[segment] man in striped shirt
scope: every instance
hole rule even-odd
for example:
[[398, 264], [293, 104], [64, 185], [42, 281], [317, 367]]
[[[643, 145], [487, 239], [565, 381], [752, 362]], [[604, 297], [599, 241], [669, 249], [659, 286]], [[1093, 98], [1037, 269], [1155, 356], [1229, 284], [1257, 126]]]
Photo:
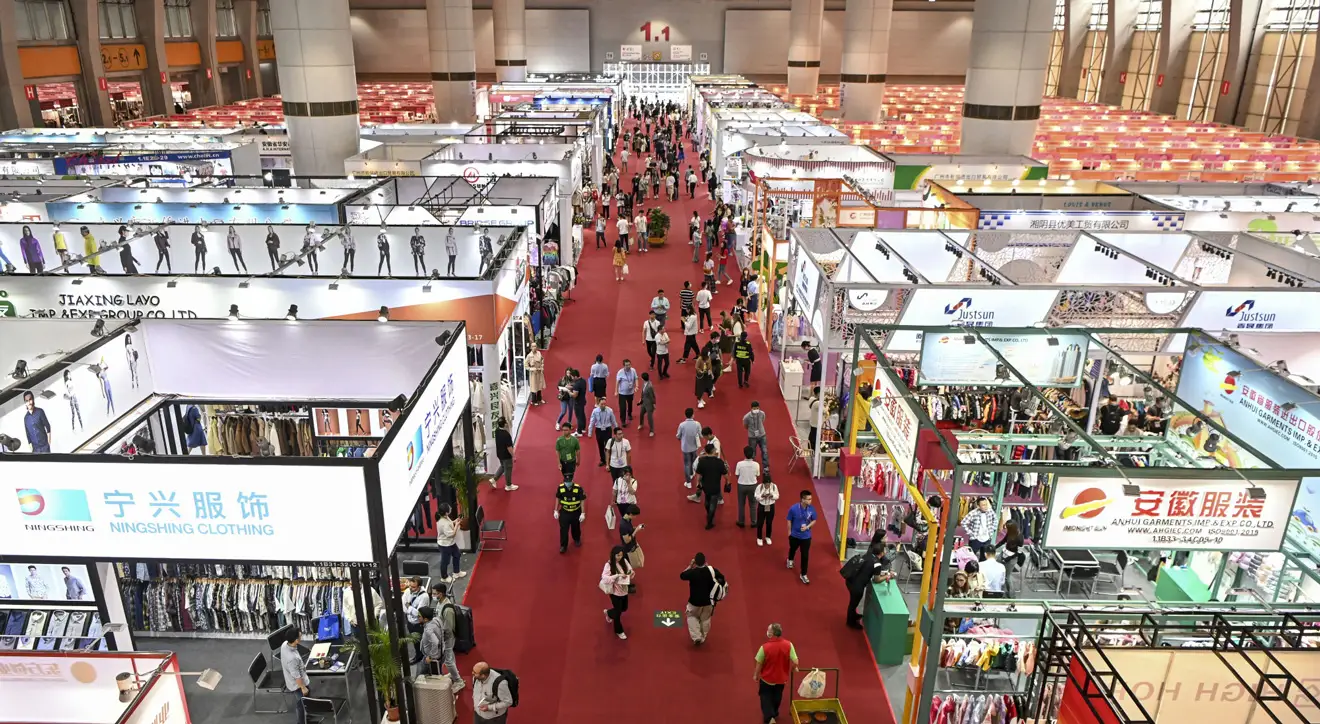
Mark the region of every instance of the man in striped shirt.
[[692, 290], [690, 281], [685, 281], [682, 289], [680, 292], [680, 301], [681, 313], [684, 317], [692, 312], [696, 293]]

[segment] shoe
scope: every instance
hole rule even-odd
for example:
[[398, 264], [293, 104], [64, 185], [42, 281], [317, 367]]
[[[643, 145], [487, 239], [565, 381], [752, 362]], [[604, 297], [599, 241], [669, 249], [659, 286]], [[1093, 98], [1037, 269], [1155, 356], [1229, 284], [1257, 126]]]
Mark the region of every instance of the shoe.
[[626, 634], [627, 633], [621, 633], [617, 634], [617, 637], [622, 640], [626, 640], [628, 638]]
[[460, 679], [458, 681], [454, 682], [451, 681], [451, 693], [457, 693], [465, 688], [466, 684], [464, 680]]
[[742, 522], [736, 522], [735, 525], [739, 528], [744, 528], [746, 527], [744, 523]]
[[465, 577], [469, 574], [464, 571], [457, 571], [452, 578], [455, 579]]
[[681, 358], [678, 361], [679, 364], [686, 364], [686, 360], [685, 358]]
[[695, 639], [697, 640], [693, 640], [694, 646], [700, 646], [704, 643], [704, 639]]
[[700, 408], [704, 408], [705, 406], [705, 402], [706, 401], [702, 400], [698, 403], [697, 407]]
[[725, 504], [725, 500], [722, 498], [718, 500], [717, 504], [719, 505], [723, 505]]
[[709, 530], [715, 528], [714, 524], [708, 524], [705, 526], [705, 530]]
[[802, 575], [801, 574], [800, 579], [803, 584], [809, 584], [810, 582], [807, 576], [806, 575]]
[[854, 629], [864, 629], [863, 625], [859, 622], [853, 621], [848, 621], [847, 624], [848, 627]]
[[614, 622], [610, 616], [610, 609], [603, 609], [604, 616], [607, 622], [611, 624]]
[[605, 467], [606, 463], [603, 461], [602, 461], [598, 463], [598, 467]]
[[686, 496], [686, 499], [694, 503], [700, 503], [700, 497], [694, 494], [690, 496]]
[[769, 546], [772, 542], [771, 538], [767, 536], [765, 539], [765, 544]]
[[519, 489], [519, 486], [515, 485], [506, 485], [504, 489], [506, 491], [511, 491], [509, 492], [515, 491]]
[[562, 554], [566, 552], [566, 548], [565, 546], [560, 546], [562, 547], [558, 550]]
[[756, 544], [759, 546], [757, 547], [764, 546], [764, 540], [760, 538], [756, 539]]
[[789, 559], [787, 561], [787, 567], [788, 569], [792, 569], [794, 568], [794, 564], [793, 560]]
[[690, 489], [693, 487], [692, 482], [689, 480], [683, 483], [683, 487]]
[[733, 284], [733, 280], [729, 279], [731, 280], [726, 281], [726, 286], [731, 285]]
[[640, 431], [643, 429], [643, 425], [639, 425], [637, 428], [638, 431]]
[[653, 431], [649, 433], [650, 438], [655, 436], [655, 434]]
[[455, 578], [451, 576], [440, 577], [440, 581], [446, 584], [451, 584]]
[[577, 547], [581, 547], [582, 543], [581, 540], [574, 540], [574, 546]]

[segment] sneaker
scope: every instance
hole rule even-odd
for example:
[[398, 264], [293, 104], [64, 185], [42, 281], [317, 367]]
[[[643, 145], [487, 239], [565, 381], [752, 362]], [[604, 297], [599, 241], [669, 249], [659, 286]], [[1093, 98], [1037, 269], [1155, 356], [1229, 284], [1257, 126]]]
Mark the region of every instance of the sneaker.
[[506, 491], [515, 491], [520, 488], [519, 487], [518, 485], [506, 485], [504, 489]]
[[685, 358], [681, 358], [678, 361], [679, 364], [686, 364], [686, 360]]
[[806, 575], [802, 575], [801, 574], [800, 579], [803, 584], [809, 584], [810, 582], [807, 576]]
[[[704, 400], [700, 400], [697, 406], [699, 408], [703, 408], [707, 405], [706, 404]], [[712, 396], [713, 398], [713, 393]]]
[[757, 547], [764, 546], [764, 540], [760, 538], [756, 539], [756, 544], [759, 546]]
[[733, 284], [733, 280], [729, 279], [731, 280], [726, 281], [726, 287], [727, 285], [731, 285]]
[[765, 539], [765, 544], [769, 546], [772, 542], [771, 538], [767, 536]]
[[788, 569], [792, 569], [794, 568], [794, 564], [793, 560], [789, 559], [787, 561], [787, 567]]
[[626, 640], [628, 638], [626, 634], [621, 632], [621, 633], [617, 634], [617, 637], [622, 640]]
[[722, 498], [720, 498], [717, 504], [719, 505], [723, 505], [725, 504], [725, 500]]
[[452, 578], [455, 579], [465, 577], [469, 574], [465, 571], [457, 571]]
[[735, 522], [736, 527], [741, 528], [746, 528], [745, 523], [741, 522]]
[[577, 547], [581, 547], [582, 543], [580, 539], [578, 540], [574, 540], [574, 546]]
[[610, 616], [610, 609], [603, 609], [604, 616], [607, 622], [611, 624], [614, 622]]
[[456, 694], [460, 691], [465, 688], [466, 684], [464, 680], [460, 679], [456, 681], [451, 681], [451, 692]]
[[683, 486], [686, 488], [691, 489], [693, 486], [692, 482], [690, 480], [683, 482]]
[[566, 548], [565, 546], [560, 546], [562, 547], [558, 550], [562, 554], [566, 552]]
[[649, 433], [650, 438], [655, 436], [655, 434], [653, 431]]
[[700, 497], [694, 494], [690, 496], [686, 496], [686, 499], [694, 503], [700, 503]]
[[452, 576], [445, 576], [440, 579], [443, 583], [447, 584], [451, 584], [455, 578]]

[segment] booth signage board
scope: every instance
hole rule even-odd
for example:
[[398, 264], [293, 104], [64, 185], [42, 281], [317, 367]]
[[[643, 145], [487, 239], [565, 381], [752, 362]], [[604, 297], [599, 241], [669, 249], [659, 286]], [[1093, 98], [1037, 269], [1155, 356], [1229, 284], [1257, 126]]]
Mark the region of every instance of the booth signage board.
[[458, 226], [481, 227], [536, 227], [536, 207], [526, 206], [470, 206], [464, 210], [458, 222]]
[[1048, 166], [1044, 164], [1038, 165], [1029, 165], [1018, 163], [992, 164], [958, 164], [910, 165], [903, 163], [903, 156], [899, 155], [895, 157], [894, 190], [911, 190], [921, 188], [922, 184], [929, 181], [948, 182], [960, 180], [1042, 180], [1048, 176]]
[[624, 62], [635, 61], [642, 61], [643, 53], [642, 45], [638, 44], [620, 45], [619, 59]]
[[809, 313], [815, 310], [821, 277], [821, 273], [804, 249], [799, 249], [793, 279], [793, 290], [797, 305], [802, 311]]
[[[0, 592], [5, 593], [0, 598], [6, 603], [17, 601], [40, 601], [44, 603], [54, 603], [72, 601], [95, 602], [97, 591], [92, 588], [87, 566], [63, 563], [53, 564], [16, 561], [11, 563], [0, 564]], [[69, 569], [68, 577], [71, 581], [65, 580], [64, 568]], [[73, 585], [72, 580], [82, 585]]]
[[1083, 366], [1086, 361], [1089, 338], [1086, 334], [1068, 333], [1028, 335], [982, 334], [985, 344], [978, 340], [966, 345], [962, 331], [952, 330], [946, 334], [924, 334], [919, 367], [919, 385], [1021, 386], [1017, 378], [1007, 371], [986, 344], [990, 345], [1031, 384], [1042, 387], [1074, 387], [1081, 384]]
[[262, 156], [291, 156], [291, 145], [287, 136], [283, 137], [262, 137], [259, 142], [259, 154]]
[[[1284, 468], [1319, 469], [1320, 463], [1320, 399], [1290, 381], [1280, 377], [1238, 352], [1202, 335], [1192, 335], [1183, 360], [1176, 395], [1231, 432], [1238, 438]], [[1289, 522], [1293, 530], [1312, 550], [1320, 551], [1320, 478], [1304, 478]], [[1166, 436], [1179, 438], [1195, 449], [1204, 450], [1212, 431], [1204, 427], [1195, 434], [1188, 428], [1196, 421], [1191, 415], [1173, 415], [1166, 429]], [[1219, 440], [1213, 454], [1217, 462], [1232, 468], [1257, 467], [1260, 463], [1229, 440]], [[1287, 411], [1282, 408], [1290, 404], [1295, 406]]]
[[1207, 291], [1200, 292], [1179, 326], [1208, 330], [1300, 332], [1320, 331], [1320, 316], [1314, 311], [1320, 303], [1320, 292], [1298, 290], [1294, 291], [1257, 291], [1241, 292]]
[[[373, 558], [366, 503], [364, 471], [361, 467], [318, 465], [227, 465], [215, 463], [98, 462], [90, 456], [87, 462], [50, 461], [9, 456], [0, 459], [0, 478], [17, 483], [0, 492], [0, 549], [13, 556], [90, 557], [112, 560], [179, 560], [372, 562]], [[363, 513], [345, 516], [345, 510]]]
[[876, 370], [874, 395], [871, 400], [869, 417], [897, 469], [907, 482], [912, 482], [919, 428], [919, 419], [909, 403], [902, 396], [898, 386], [893, 382], [887, 370]]
[[55, 164], [53, 160], [24, 160], [9, 159], [0, 161], [0, 175], [7, 176], [33, 176], [54, 175]]
[[[977, 227], [982, 230], [1035, 230], [1124, 232], [1135, 231], [1178, 231], [1182, 229], [1184, 213], [1172, 211], [1060, 211], [1013, 210], [1009, 211], [981, 211]], [[969, 196], [964, 199], [974, 203], [974, 196]]]
[[403, 531], [416, 506], [417, 501], [462, 413], [470, 397], [466, 354], [462, 344], [456, 344], [446, 355], [423, 390], [412, 400], [404, 418], [393, 425], [394, 436], [388, 443], [378, 460], [384, 526], [388, 549], [392, 550], [394, 542]]
[[670, 46], [670, 61], [692, 61], [692, 45], [680, 45], [676, 44]]
[[[1030, 327], [1045, 320], [1054, 305], [1058, 293], [1053, 290], [1038, 290], [983, 286], [979, 287], [917, 288], [905, 303], [898, 324], [903, 325], [949, 327]], [[921, 347], [920, 332], [895, 330], [886, 347], [892, 351], [918, 351]]]
[[[161, 704], [156, 704], [151, 717], [147, 717], [140, 703], [132, 715], [127, 711], [134, 701], [120, 702], [116, 677], [125, 672], [137, 672], [144, 675], [162, 666], [164, 672], [178, 672], [177, 660], [173, 654], [158, 654], [15, 651], [0, 651], [0, 701], [5, 703], [4, 721], [65, 723], [80, 722], [121, 722], [125, 724], [153, 724], [155, 716], [163, 713]], [[185, 724], [188, 720], [182, 692], [184, 678], [176, 675], [165, 675], [158, 678], [159, 685], [168, 684], [177, 698], [159, 724]]]
[[[1255, 481], [1266, 493], [1265, 499], [1251, 499], [1244, 479], [1207, 480], [1142, 478], [1131, 475], [1125, 477], [1058, 477], [1051, 498], [1044, 538], [1046, 548], [1075, 549], [1094, 549], [1100, 541], [1106, 549], [1145, 550], [1158, 549], [1240, 551], [1277, 551], [1281, 547], [1300, 482], [1296, 479]], [[1141, 493], [1136, 496], [1124, 495], [1123, 486], [1129, 483], [1139, 485]]]

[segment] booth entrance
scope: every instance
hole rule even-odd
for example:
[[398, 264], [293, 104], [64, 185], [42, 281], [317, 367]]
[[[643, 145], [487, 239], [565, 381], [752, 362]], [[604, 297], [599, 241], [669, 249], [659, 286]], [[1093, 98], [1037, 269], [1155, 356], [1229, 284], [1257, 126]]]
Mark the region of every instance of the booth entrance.
[[80, 80], [72, 79], [37, 84], [33, 86], [35, 98], [28, 98], [34, 109], [34, 121], [39, 121], [40, 125], [53, 128], [73, 128], [86, 126], [88, 121], [83, 99], [86, 97]]

